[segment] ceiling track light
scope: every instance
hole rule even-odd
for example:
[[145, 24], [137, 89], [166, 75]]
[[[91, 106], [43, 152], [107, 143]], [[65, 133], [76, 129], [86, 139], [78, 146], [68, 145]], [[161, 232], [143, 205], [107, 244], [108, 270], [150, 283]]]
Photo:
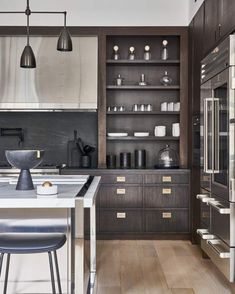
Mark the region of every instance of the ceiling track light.
[[73, 48], [71, 36], [67, 28], [66, 23], [66, 19], [67, 13], [66, 11], [60, 12], [62, 11], [31, 11], [29, 4], [29, 0], [27, 0], [26, 9], [25, 11], [0, 11], [0, 14], [25, 14], [27, 18], [27, 43], [22, 53], [20, 61], [20, 67], [29, 69], [34, 68], [36, 68], [36, 59], [32, 48], [30, 45], [30, 30], [29, 19], [31, 14], [63, 14], [64, 16], [64, 25], [57, 42], [57, 50], [60, 51], [65, 52], [69, 52], [73, 50]]

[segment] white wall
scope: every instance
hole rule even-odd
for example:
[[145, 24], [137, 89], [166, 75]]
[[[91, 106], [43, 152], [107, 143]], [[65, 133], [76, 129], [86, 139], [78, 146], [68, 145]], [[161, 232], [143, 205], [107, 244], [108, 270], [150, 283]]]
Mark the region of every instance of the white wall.
[[[195, 1], [193, 0], [39, 0], [30, 0], [31, 10], [67, 10], [68, 14], [68, 25], [73, 26], [187, 26], [189, 22], [189, 1]], [[32, 15], [31, 20], [32, 25], [47, 26], [62, 25], [62, 17], [47, 15], [38, 16]], [[0, 10], [25, 10], [25, 6], [26, 0], [0, 0]], [[0, 20], [0, 26], [5, 25], [25, 25], [25, 17], [17, 15], [1, 15]]]
[[205, 0], [197, 0], [195, 3], [195, 0], [189, 0], [189, 24], [196, 13], [198, 9], [199, 9], [201, 5], [204, 1]]

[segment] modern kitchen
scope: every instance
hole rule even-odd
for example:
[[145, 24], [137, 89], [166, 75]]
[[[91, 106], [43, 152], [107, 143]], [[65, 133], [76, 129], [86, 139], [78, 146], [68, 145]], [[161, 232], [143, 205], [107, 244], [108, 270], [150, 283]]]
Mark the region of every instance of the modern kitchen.
[[121, 1], [113, 3], [106, 0], [95, 1], [55, 0], [42, 1], [30, 0], [0, 0], [0, 294], [159, 294], [217, 294], [235, 293], [235, 40], [235, 0], [177, 0]]

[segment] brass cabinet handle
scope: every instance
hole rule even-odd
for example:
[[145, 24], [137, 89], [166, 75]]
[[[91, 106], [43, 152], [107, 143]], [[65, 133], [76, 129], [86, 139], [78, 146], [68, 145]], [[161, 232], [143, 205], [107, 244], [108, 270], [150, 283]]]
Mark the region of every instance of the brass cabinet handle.
[[168, 212], [163, 212], [162, 214], [162, 218], [167, 219], [173, 218], [172, 217], [172, 213]]
[[117, 219], [125, 219], [126, 217], [126, 213], [124, 212], [118, 212], [116, 216]]
[[162, 182], [167, 183], [165, 182], [170, 183], [172, 182], [172, 177], [170, 176], [162, 176]]
[[122, 188], [118, 188], [120, 189], [117, 189], [117, 195], [125, 195], [126, 193], [126, 189]]
[[208, 212], [202, 212], [202, 218], [209, 218], [210, 217], [210, 213]]
[[118, 176], [116, 179], [117, 182], [126, 182], [126, 177], [124, 176]]
[[165, 195], [171, 195], [172, 193], [172, 189], [170, 188], [163, 188], [162, 190], [162, 194]]

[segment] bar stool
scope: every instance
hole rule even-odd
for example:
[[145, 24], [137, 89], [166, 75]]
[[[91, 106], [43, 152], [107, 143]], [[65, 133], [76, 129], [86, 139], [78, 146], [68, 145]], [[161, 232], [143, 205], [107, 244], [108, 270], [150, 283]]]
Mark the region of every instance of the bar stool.
[[9, 271], [10, 259], [10, 254], [27, 254], [44, 253], [48, 253], [50, 270], [52, 289], [52, 293], [56, 294], [56, 290], [55, 283], [53, 263], [52, 252], [53, 252], [57, 278], [58, 288], [59, 294], [62, 294], [62, 290], [61, 285], [59, 269], [57, 255], [56, 251], [64, 245], [66, 241], [66, 235], [59, 233], [4, 233], [0, 235], [0, 277], [1, 275], [4, 255], [7, 254], [6, 269], [5, 273], [4, 286], [3, 294], [7, 294], [7, 288]]

